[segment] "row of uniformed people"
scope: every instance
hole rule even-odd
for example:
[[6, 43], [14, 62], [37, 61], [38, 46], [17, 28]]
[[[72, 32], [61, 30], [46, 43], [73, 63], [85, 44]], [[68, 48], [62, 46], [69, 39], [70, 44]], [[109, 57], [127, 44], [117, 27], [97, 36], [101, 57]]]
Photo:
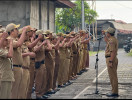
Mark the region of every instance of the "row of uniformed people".
[[[37, 30], [28, 26], [27, 26], [23, 28], [18, 31], [18, 29], [20, 25], [16, 25], [12, 23], [6, 26], [6, 34], [4, 31], [0, 36], [0, 68], [1, 76], [0, 80], [1, 84], [0, 89], [0, 98], [4, 98], [6, 99], [10, 98], [15, 99], [22, 99], [31, 98], [32, 88], [35, 82], [35, 91], [37, 98], [46, 98], [46, 93], [53, 93], [58, 90], [57, 89], [57, 85], [56, 84], [57, 82], [59, 87], [62, 87], [68, 83], [70, 79], [75, 78], [76, 76], [81, 70], [86, 69], [87, 66], [85, 66], [86, 61], [87, 57], [87, 42], [88, 44], [90, 37], [89, 39], [84, 31], [79, 31], [80, 35], [74, 32], [72, 32], [68, 35], [66, 35], [62, 33], [58, 33], [58, 35], [57, 36], [50, 31], [46, 31], [45, 33], [41, 30]], [[12, 69], [11, 67], [11, 63], [13, 67]], [[13, 59], [8, 59], [11, 58]]]

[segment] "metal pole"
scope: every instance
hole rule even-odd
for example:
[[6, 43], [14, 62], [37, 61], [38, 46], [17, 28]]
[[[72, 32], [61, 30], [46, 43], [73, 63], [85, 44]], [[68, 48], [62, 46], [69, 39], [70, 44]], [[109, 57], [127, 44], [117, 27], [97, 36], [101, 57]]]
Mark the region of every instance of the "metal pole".
[[82, 0], [82, 30], [84, 30], [84, 22], [85, 24], [84, 15], [84, 0]]

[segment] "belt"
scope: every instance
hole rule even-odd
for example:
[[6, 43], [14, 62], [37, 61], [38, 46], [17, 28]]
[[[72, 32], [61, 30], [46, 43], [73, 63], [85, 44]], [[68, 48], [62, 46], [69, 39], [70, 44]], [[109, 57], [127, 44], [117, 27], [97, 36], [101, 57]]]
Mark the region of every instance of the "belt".
[[35, 58], [31, 58], [31, 60], [35, 60]]
[[112, 56], [110, 56], [105, 56], [105, 58], [108, 58]]
[[23, 69], [30, 69], [28, 67], [22, 66]]
[[13, 65], [13, 67], [23, 67], [20, 65]]
[[41, 62], [41, 64], [44, 64], [45, 63], [43, 59]]
[[73, 54], [77, 54], [77, 52], [73, 52]]

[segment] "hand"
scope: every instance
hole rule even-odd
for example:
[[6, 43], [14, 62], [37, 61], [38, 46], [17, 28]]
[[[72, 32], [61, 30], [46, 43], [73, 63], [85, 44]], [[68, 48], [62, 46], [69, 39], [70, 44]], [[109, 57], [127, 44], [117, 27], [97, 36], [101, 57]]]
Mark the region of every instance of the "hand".
[[105, 35], [105, 31], [103, 30], [102, 29], [102, 34]]
[[91, 40], [91, 36], [89, 36], [89, 40]]
[[45, 45], [47, 42], [47, 40], [44, 40], [42, 44]]
[[108, 67], [112, 68], [112, 64], [114, 63], [110, 63], [109, 61]]
[[22, 29], [25, 33], [28, 28], [29, 27], [27, 27], [28, 26], [22, 28]]
[[58, 40], [61, 40], [60, 36], [59, 35]]
[[41, 39], [42, 35], [40, 35], [39, 34], [38, 39]]
[[46, 43], [49, 44], [50, 44], [50, 42], [47, 38]]
[[63, 40], [66, 41], [66, 38]]
[[2, 38], [6, 39], [8, 37], [8, 33], [7, 32], [3, 32], [2, 37]]
[[8, 39], [9, 44], [10, 43], [13, 43], [13, 39], [9, 38], [11, 39]]

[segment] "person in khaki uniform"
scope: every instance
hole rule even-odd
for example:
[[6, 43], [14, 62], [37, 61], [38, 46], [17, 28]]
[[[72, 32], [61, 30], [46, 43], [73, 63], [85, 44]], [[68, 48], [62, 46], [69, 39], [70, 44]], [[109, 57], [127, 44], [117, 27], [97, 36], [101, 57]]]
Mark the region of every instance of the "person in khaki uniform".
[[34, 50], [36, 54], [35, 61], [35, 86], [36, 98], [39, 99], [43, 99], [46, 97], [42, 96], [48, 91], [46, 91], [47, 79], [47, 70], [45, 64], [45, 44], [50, 45], [48, 44], [47, 43], [47, 39], [44, 40], [43, 30], [42, 32], [42, 30], [38, 30], [36, 33], [37, 36], [38, 34], [41, 38], [35, 47]]
[[67, 82], [69, 81], [69, 74], [71, 74], [71, 70], [72, 66], [70, 66], [70, 62], [71, 56], [70, 58], [71, 54], [70, 49], [71, 49], [70, 44], [71, 43], [70, 39], [70, 35], [66, 35], [66, 40], [64, 45], [66, 57], [65, 58], [64, 64], [63, 75], [63, 84], [66, 85], [67, 85], [71, 82]]
[[[87, 66], [89, 65], [86, 66], [86, 63], [89, 62], [89, 59], [87, 59], [88, 53], [87, 55], [88, 51], [88, 46], [87, 45], [91, 39], [91, 36], [89, 36], [89, 39], [85, 31], [84, 32], [84, 39], [80, 42], [84, 45], [83, 52], [83, 56], [84, 54], [83, 59], [83, 67], [82, 65], [83, 71], [87, 71], [86, 67], [89, 67]], [[87, 60], [88, 60], [88, 61], [87, 62]]]
[[12, 64], [11, 59], [13, 56], [13, 44], [12, 39], [8, 39], [8, 40], [6, 39], [8, 35], [6, 34], [8, 33], [3, 33], [1, 37], [0, 38], [0, 70], [1, 74], [0, 83], [1, 83], [0, 90], [0, 99], [11, 99], [10, 96], [11, 96], [12, 82], [16, 81], [14, 79], [14, 75], [12, 69]]
[[47, 70], [47, 94], [52, 94], [56, 92], [53, 90], [53, 83], [54, 73], [55, 63], [53, 54], [55, 54], [55, 50], [52, 48], [53, 46], [51, 42], [52, 37], [52, 33], [54, 33], [49, 30], [48, 30], [46, 31], [45, 32], [46, 36], [50, 38], [46, 41], [50, 43], [49, 44], [51, 48], [52, 49], [47, 49], [46, 47], [45, 53], [46, 57], [45, 58], [45, 62]]
[[105, 39], [106, 43], [107, 43], [105, 53], [107, 67], [110, 80], [110, 81], [112, 88], [112, 93], [105, 94], [107, 95], [105, 96], [112, 97], [116, 97], [120, 96], [118, 94], [118, 81], [117, 72], [118, 60], [117, 56], [118, 46], [118, 40], [114, 37], [115, 31], [115, 29], [111, 27], [110, 27], [106, 30], [107, 34], [105, 35], [105, 33], [106, 32], [102, 32], [102, 33], [106, 36], [104, 37], [108, 39]]
[[58, 74], [60, 64], [59, 66], [60, 59], [59, 48], [60, 41], [60, 37], [56, 37], [58, 36], [54, 33], [51, 35], [53, 35], [51, 43], [53, 44], [53, 47], [51, 48], [55, 49], [55, 53], [54, 51], [55, 54], [51, 54], [54, 55], [55, 66], [54, 71], [53, 84], [53, 89], [56, 93], [59, 89], [57, 89], [57, 84], [56, 86]]
[[[27, 38], [26, 43], [30, 52], [34, 52], [34, 48], [40, 39], [40, 37], [39, 37], [35, 39], [36, 38], [32, 36], [35, 36], [35, 34], [37, 30], [38, 29], [32, 28], [32, 27], [28, 25], [29, 26], [25, 26], [28, 27], [27, 34]], [[30, 99], [31, 98], [32, 88], [34, 86], [35, 74], [35, 57], [30, 57], [30, 64], [29, 68], [30, 76], [30, 81], [27, 95], [27, 99]]]
[[[29, 66], [30, 64], [30, 57], [35, 57], [35, 53], [34, 52], [30, 52], [28, 48], [28, 43], [26, 42], [28, 38], [26, 38], [25, 41], [22, 46], [22, 50], [23, 62], [22, 66], [23, 72], [22, 80], [20, 84], [20, 90], [21, 90], [19, 94], [18, 99], [26, 99], [27, 98], [27, 94], [30, 80]], [[20, 34], [21, 36], [21, 31]]]
[[65, 37], [64, 39], [64, 34], [60, 32], [60, 33], [57, 34], [60, 38], [59, 50], [60, 56], [60, 65], [58, 73], [58, 77], [57, 80], [59, 89], [61, 87], [65, 87], [64, 83], [63, 82], [63, 77], [64, 73], [63, 75], [65, 64], [64, 62], [66, 58], [65, 47], [64, 47], [66, 39]]
[[74, 37], [75, 37], [77, 38], [73, 41], [72, 48], [73, 57], [73, 61], [72, 64], [73, 62], [72, 73], [72, 77], [70, 78], [74, 79], [78, 76], [76, 76], [77, 74], [77, 61], [78, 63], [77, 58], [78, 60], [77, 55], [77, 51], [78, 53], [77, 48], [77, 40], [79, 36], [80, 35], [76, 35], [78, 34], [74, 32], [69, 33]]
[[82, 45], [81, 41], [84, 40], [83, 34], [83, 30], [81, 30], [79, 31], [80, 37], [78, 43], [79, 56], [78, 65], [78, 72], [77, 70], [78, 75], [81, 75], [82, 71], [81, 73], [83, 62], [83, 43]]
[[15, 80], [14, 84], [13, 82], [12, 91], [11, 98], [14, 99], [18, 99], [18, 95], [20, 92], [19, 93], [20, 89], [20, 85], [22, 77], [23, 70], [22, 69], [23, 60], [22, 55], [22, 51], [21, 47], [25, 39], [26, 33], [27, 28], [25, 27], [24, 26], [23, 31], [21, 36], [18, 40], [18, 27], [21, 25], [16, 25], [13, 23], [9, 24], [6, 26], [6, 33], [7, 31], [9, 35], [10, 33], [10, 37], [13, 38], [13, 69]]

